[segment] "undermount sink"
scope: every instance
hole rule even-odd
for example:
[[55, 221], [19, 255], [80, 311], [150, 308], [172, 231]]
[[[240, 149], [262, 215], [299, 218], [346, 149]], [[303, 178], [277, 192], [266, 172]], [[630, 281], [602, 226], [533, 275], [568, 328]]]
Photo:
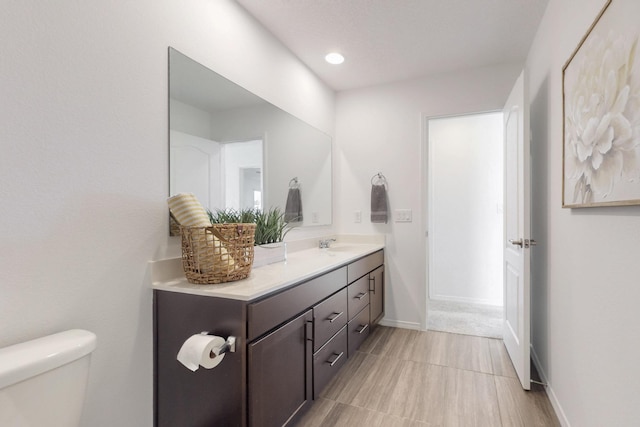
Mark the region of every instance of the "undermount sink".
[[357, 248], [352, 245], [344, 244], [335, 244], [325, 249], [321, 249], [330, 252], [352, 252], [357, 250]]

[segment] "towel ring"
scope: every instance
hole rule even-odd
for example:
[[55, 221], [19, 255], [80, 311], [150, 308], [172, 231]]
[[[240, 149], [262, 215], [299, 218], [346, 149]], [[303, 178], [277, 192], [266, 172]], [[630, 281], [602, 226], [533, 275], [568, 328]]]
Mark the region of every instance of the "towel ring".
[[299, 182], [297, 177], [293, 177], [289, 182], [289, 188], [299, 188]]
[[371, 185], [383, 185], [387, 186], [387, 180], [385, 176], [380, 172], [378, 172], [378, 173], [371, 177]]

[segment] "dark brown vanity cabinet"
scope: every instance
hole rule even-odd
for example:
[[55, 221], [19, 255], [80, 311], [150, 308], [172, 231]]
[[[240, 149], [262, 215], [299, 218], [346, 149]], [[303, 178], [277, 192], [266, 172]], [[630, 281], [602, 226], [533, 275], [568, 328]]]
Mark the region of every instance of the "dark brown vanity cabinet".
[[347, 351], [347, 334], [346, 327], [348, 315], [348, 308], [347, 287], [313, 307], [314, 319], [314, 355], [313, 359], [314, 369], [314, 398], [317, 398], [322, 390], [330, 380], [346, 362], [348, 356]]
[[348, 286], [348, 310], [349, 314], [348, 331], [348, 355], [351, 357], [370, 332], [370, 311], [369, 306], [370, 302], [369, 279], [368, 275], [365, 275]]
[[315, 353], [313, 358], [314, 370], [314, 398], [317, 399], [324, 388], [333, 377], [347, 361], [348, 356], [347, 352], [348, 342], [346, 323], [340, 330]]
[[382, 318], [384, 314], [384, 267], [380, 266], [369, 274], [370, 294], [370, 315], [372, 323], [377, 324]]
[[318, 351], [324, 344], [347, 324], [347, 288], [343, 289], [319, 304], [315, 305], [313, 309], [314, 325], [314, 351]]
[[365, 287], [364, 283], [368, 282], [370, 321], [371, 325], [376, 325], [382, 318], [384, 314], [384, 256], [383, 251], [379, 251], [362, 258], [348, 265], [347, 271], [349, 287], [356, 285], [358, 289], [358, 293], [362, 292]]
[[279, 426], [286, 425], [312, 401], [312, 348], [313, 340], [311, 328], [313, 318], [312, 319], [311, 309], [272, 332], [248, 345], [248, 379], [249, 425], [256, 427]]
[[[295, 424], [331, 379], [353, 354], [368, 335], [371, 327], [383, 317], [384, 307], [383, 251], [381, 250], [315, 277], [262, 297], [246, 301], [160, 290], [154, 290], [154, 425], [158, 427], [183, 426], [277, 427]], [[237, 338], [237, 351], [226, 354], [220, 365], [210, 370], [202, 368], [193, 373], [176, 361], [177, 352], [188, 337], [204, 331], [224, 337], [231, 335]]]

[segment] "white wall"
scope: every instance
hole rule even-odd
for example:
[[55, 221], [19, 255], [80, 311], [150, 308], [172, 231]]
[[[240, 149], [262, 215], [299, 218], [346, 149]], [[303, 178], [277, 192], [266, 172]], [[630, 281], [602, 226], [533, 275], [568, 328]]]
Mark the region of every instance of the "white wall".
[[178, 246], [168, 238], [168, 163], [167, 46], [171, 46], [330, 134], [334, 121], [333, 93], [320, 83], [304, 66], [230, 0], [170, 1], [58, 1], [3, 1], [0, 35], [4, 45], [0, 65], [0, 199], [0, 235], [0, 347], [69, 328], [85, 328], [98, 334], [98, 345], [92, 364], [82, 426], [150, 426], [152, 422], [152, 294], [148, 286], [147, 260], [179, 254]]
[[552, 399], [565, 424], [576, 427], [640, 425], [640, 390], [638, 360], [640, 352], [640, 326], [638, 306], [640, 299], [640, 250], [638, 245], [640, 233], [640, 206], [570, 210], [561, 208], [562, 170], [562, 68], [604, 4], [604, 0], [551, 0], [527, 60], [530, 77], [532, 139], [533, 213], [532, 236], [540, 243], [532, 252], [532, 337], [534, 353], [550, 385]]
[[428, 205], [430, 254], [429, 296], [430, 300], [443, 300], [498, 305], [503, 305], [503, 142], [503, 112], [486, 113], [428, 120]]
[[211, 140], [210, 123], [211, 120], [210, 115], [207, 111], [201, 110], [191, 105], [179, 101], [171, 97], [170, 102], [169, 123], [170, 129]]
[[[496, 110], [501, 109], [521, 69], [521, 65], [504, 65], [430, 77], [375, 87], [338, 93], [336, 108], [336, 153], [334, 157], [334, 208], [335, 222], [339, 232], [360, 234], [381, 233], [386, 235], [386, 274], [387, 286], [385, 320], [387, 324], [415, 328], [426, 328], [426, 258], [423, 220], [426, 216], [425, 185], [423, 181], [425, 132], [424, 128], [425, 118], [456, 114]], [[371, 224], [370, 219], [370, 178], [379, 171], [385, 175], [389, 184], [389, 209], [412, 209], [413, 223]], [[362, 211], [362, 223], [354, 223], [354, 213], [358, 210]]]

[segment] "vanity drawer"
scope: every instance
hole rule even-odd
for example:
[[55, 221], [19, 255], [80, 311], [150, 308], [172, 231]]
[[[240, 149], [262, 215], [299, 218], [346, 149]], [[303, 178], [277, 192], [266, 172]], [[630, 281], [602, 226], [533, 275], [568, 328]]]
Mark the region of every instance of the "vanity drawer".
[[323, 346], [325, 342], [340, 330], [347, 322], [347, 290], [346, 288], [317, 305], [313, 307], [314, 327], [314, 352]]
[[349, 322], [347, 327], [348, 333], [348, 356], [352, 357], [365, 339], [367, 338], [370, 332], [370, 319], [369, 306], [367, 305]]
[[266, 298], [260, 301], [249, 304], [247, 309], [248, 313], [247, 339], [250, 341], [299, 314], [323, 299], [346, 286], [347, 267], [343, 267]]
[[348, 306], [349, 320], [356, 316], [363, 308], [369, 304], [369, 276], [366, 275], [348, 286]]
[[348, 274], [347, 272], [348, 279], [348, 283], [351, 283], [356, 280], [373, 270], [380, 266], [384, 264], [384, 256], [383, 249], [358, 260], [348, 265]]
[[314, 388], [314, 399], [318, 398], [320, 393], [332, 378], [347, 361], [347, 329], [345, 325], [334, 337], [313, 356]]

